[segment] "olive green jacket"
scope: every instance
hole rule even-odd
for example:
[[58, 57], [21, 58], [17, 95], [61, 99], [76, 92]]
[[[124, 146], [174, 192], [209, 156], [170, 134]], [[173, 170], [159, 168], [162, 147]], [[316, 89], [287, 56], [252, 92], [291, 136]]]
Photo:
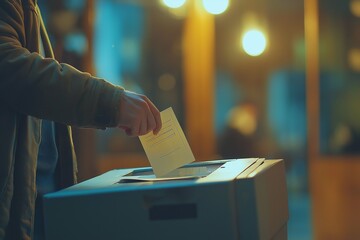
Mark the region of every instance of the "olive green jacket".
[[[53, 53], [35, 0], [0, 0], [0, 239], [31, 239], [33, 226], [34, 206], [36, 195], [35, 175], [39, 144], [41, 139], [41, 119], [48, 119], [56, 122], [56, 137], [59, 154], [58, 174], [61, 187], [66, 187], [76, 182], [76, 163], [70, 125], [85, 127], [103, 128], [116, 126], [119, 118], [119, 104], [123, 89], [115, 86], [105, 81], [94, 77], [89, 74], [81, 72], [66, 64], [61, 64], [54, 60]], [[39, 55], [39, 36], [42, 37], [45, 53], [45, 59]]]

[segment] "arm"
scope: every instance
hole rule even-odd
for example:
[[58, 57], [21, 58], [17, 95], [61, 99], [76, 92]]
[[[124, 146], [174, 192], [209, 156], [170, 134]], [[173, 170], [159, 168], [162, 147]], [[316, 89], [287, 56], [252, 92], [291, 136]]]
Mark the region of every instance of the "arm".
[[[0, 104], [13, 111], [41, 118], [49, 119], [60, 122], [73, 125], [92, 127], [109, 127], [117, 125], [118, 118], [120, 97], [124, 89], [115, 86], [103, 80], [93, 77], [89, 74], [81, 72], [66, 64], [60, 64], [53, 59], [48, 58], [44, 59], [38, 53], [29, 51], [25, 46], [26, 39], [24, 34], [25, 30], [22, 9], [11, 4], [1, 2], [0, 11]], [[39, 36], [32, 36], [30, 37], [36, 38]]]
[[[144, 96], [125, 91], [122, 87], [115, 86], [103, 80], [79, 71], [67, 64], [61, 64], [53, 59], [41, 57], [36, 51], [30, 52], [26, 46], [26, 38], [22, 7], [11, 4], [6, 1], [0, 1], [0, 105], [16, 112], [24, 114], [77, 126], [102, 128], [119, 126], [125, 128], [130, 135], [140, 135], [152, 130], [157, 132], [161, 125], [158, 111], [148, 99]], [[31, 36], [36, 38], [39, 36]]]

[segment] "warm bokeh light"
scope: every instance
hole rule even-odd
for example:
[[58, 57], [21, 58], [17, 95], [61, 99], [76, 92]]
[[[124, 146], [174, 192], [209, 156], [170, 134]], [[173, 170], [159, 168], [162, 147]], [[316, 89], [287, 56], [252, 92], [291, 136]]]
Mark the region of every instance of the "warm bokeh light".
[[267, 43], [264, 33], [258, 30], [254, 29], [247, 31], [244, 35], [242, 39], [242, 46], [245, 52], [249, 55], [253, 56], [257, 56], [261, 55], [264, 51], [266, 47]]
[[184, 5], [186, 1], [187, 0], [162, 0], [163, 4], [167, 6], [167, 7], [174, 8], [178, 8]]
[[240, 105], [231, 110], [229, 116], [229, 126], [236, 130], [240, 133], [246, 136], [253, 135], [255, 132], [257, 128], [257, 111], [254, 105], [248, 104], [244, 103], [246, 104]]
[[220, 14], [224, 12], [228, 8], [229, 4], [229, 0], [203, 0], [203, 4], [206, 11], [212, 14]]
[[360, 0], [353, 0], [351, 1], [350, 2], [350, 10], [353, 15], [357, 17], [360, 17]]
[[356, 48], [352, 48], [354, 49], [350, 49], [348, 53], [348, 61], [351, 69], [355, 71], [360, 72], [360, 49]]

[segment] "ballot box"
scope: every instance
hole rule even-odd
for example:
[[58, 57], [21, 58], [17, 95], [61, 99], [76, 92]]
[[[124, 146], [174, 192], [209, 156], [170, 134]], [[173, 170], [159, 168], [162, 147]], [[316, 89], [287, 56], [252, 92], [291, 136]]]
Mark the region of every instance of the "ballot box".
[[172, 172], [163, 178], [155, 178], [151, 168], [119, 169], [113, 170], [81, 183], [55, 193], [47, 194], [44, 199], [45, 229], [47, 240], [101, 240], [123, 239], [128, 240], [146, 239], [167, 240], [202, 239], [206, 240], [269, 239], [287, 239], [288, 204], [285, 177], [285, 169], [283, 160], [267, 160], [254, 158], [197, 162], [186, 165]]

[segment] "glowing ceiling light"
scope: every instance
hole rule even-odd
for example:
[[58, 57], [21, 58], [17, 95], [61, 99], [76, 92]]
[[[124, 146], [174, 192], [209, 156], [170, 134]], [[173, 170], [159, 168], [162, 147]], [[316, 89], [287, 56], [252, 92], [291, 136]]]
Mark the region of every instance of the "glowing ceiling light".
[[186, 0], [162, 0], [164, 5], [165, 5], [170, 8], [179, 8], [185, 4]]
[[212, 14], [220, 14], [224, 12], [227, 9], [229, 5], [229, 0], [203, 0], [203, 4], [206, 11]]
[[254, 29], [247, 31], [244, 35], [242, 41], [242, 46], [245, 52], [249, 55], [253, 56], [257, 56], [261, 55], [264, 51], [266, 47], [267, 43], [265, 36], [261, 31]]

